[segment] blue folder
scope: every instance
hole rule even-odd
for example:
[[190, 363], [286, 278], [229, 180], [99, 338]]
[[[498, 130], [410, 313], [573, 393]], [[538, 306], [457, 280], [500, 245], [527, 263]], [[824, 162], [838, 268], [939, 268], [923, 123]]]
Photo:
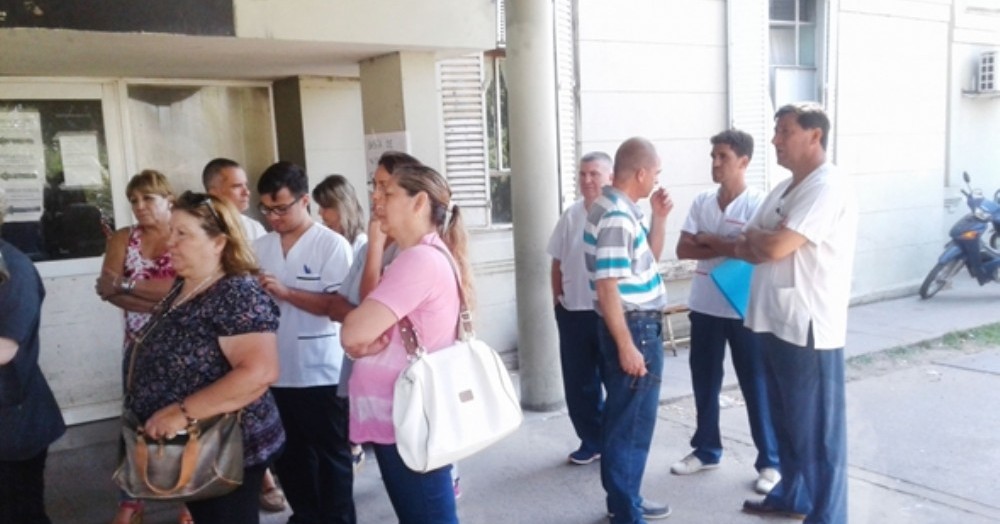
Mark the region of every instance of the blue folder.
[[739, 259], [730, 258], [726, 260], [711, 271], [710, 275], [713, 281], [733, 308], [737, 311], [741, 318], [745, 318], [749, 298], [750, 286], [753, 270], [753, 265]]

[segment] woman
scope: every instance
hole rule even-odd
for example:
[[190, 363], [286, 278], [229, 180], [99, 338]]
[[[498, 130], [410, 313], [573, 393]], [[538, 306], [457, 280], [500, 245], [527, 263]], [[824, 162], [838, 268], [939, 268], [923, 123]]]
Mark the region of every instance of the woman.
[[328, 176], [315, 187], [312, 192], [313, 198], [319, 207], [319, 215], [324, 224], [329, 228], [345, 237], [352, 246], [356, 258], [369, 239], [363, 230], [365, 226], [363, 209], [353, 187], [344, 176], [337, 174]]
[[284, 443], [284, 431], [268, 387], [278, 376], [277, 339], [278, 307], [253, 276], [258, 271], [253, 253], [245, 242], [237, 212], [230, 204], [205, 194], [186, 192], [174, 203], [168, 246], [178, 277], [136, 345], [126, 350], [126, 361], [135, 353], [133, 385], [125, 406], [143, 422], [143, 432], [152, 438], [171, 438], [194, 421], [241, 409], [244, 446], [244, 482], [234, 492], [215, 498], [186, 503], [197, 524], [259, 523], [259, 493], [264, 472]]
[[347, 353], [357, 360], [349, 383], [351, 404], [350, 435], [354, 442], [371, 442], [390, 499], [401, 524], [456, 523], [457, 519], [450, 466], [424, 473], [415, 472], [406, 467], [399, 455], [392, 423], [392, 403], [394, 382], [407, 363], [407, 355], [396, 324], [402, 317], [409, 317], [429, 353], [454, 343], [460, 302], [459, 289], [454, 267], [458, 268], [465, 298], [472, 299], [466, 250], [467, 238], [458, 209], [450, 204], [451, 193], [445, 180], [439, 173], [425, 166], [400, 166], [392, 171], [378, 170], [375, 179], [375, 210], [384, 232], [395, 240], [399, 253], [385, 271], [379, 284], [345, 320], [342, 333], [342, 342]]
[[[145, 170], [131, 178], [125, 191], [138, 224], [115, 231], [108, 240], [101, 274], [96, 283], [96, 290], [101, 298], [123, 309], [125, 317], [125, 348], [130, 345], [150, 318], [150, 311], [165, 295], [173, 283], [175, 275], [167, 245], [169, 234], [170, 207], [174, 197], [169, 181], [162, 173], [154, 170]], [[113, 524], [139, 524], [142, 520], [143, 504], [122, 494]], [[182, 524], [190, 524], [190, 517], [183, 507], [178, 521]]]
[[[342, 302], [341, 311], [345, 307], [349, 309], [359, 302], [360, 279], [366, 257], [368, 237], [364, 231], [364, 220], [363, 209], [353, 187], [343, 175], [333, 174], [328, 176], [315, 187], [312, 192], [313, 198], [319, 207], [319, 216], [327, 227], [345, 237], [352, 245], [354, 257], [352, 266], [338, 293], [350, 302]], [[351, 361], [345, 356], [341, 365], [341, 372], [338, 391], [338, 396], [346, 398], [348, 394], [347, 385], [351, 370]], [[363, 448], [357, 444], [352, 444], [351, 451], [354, 473], [358, 473], [363, 465], [365, 457]], [[331, 315], [331, 319], [339, 322], [343, 321], [343, 315]]]

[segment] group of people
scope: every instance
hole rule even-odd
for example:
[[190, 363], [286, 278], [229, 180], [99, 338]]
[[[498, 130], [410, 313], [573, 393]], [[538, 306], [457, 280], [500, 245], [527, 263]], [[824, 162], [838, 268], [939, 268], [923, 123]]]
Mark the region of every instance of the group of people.
[[[688, 302], [691, 331], [690, 370], [698, 423], [691, 441], [692, 452], [671, 466], [672, 474], [686, 475], [719, 467], [723, 450], [719, 421], [725, 347], [729, 345], [757, 451], [753, 489], [766, 497], [743, 502], [743, 512], [781, 516], [819, 523], [843, 523], [847, 520], [846, 443], [843, 352], [857, 221], [855, 197], [848, 181], [825, 156], [831, 121], [815, 102], [783, 105], [776, 113], [773, 143], [778, 163], [793, 174], [766, 195], [746, 184], [745, 173], [753, 153], [753, 136], [733, 128], [711, 137], [712, 181], [719, 185], [695, 196], [675, 250], [678, 258], [697, 260]], [[559, 220], [548, 245], [565, 395], [570, 420], [581, 444], [567, 456], [570, 463], [583, 465], [599, 460], [609, 519], [615, 523], [641, 523], [670, 516], [671, 506], [644, 498], [639, 492], [655, 425], [663, 364], [662, 315], [668, 299], [657, 265], [663, 252], [665, 222], [674, 205], [668, 193], [657, 186], [662, 160], [651, 141], [638, 137], [624, 141], [612, 157], [599, 151], [582, 156], [577, 180], [582, 199], [566, 210]], [[731, 257], [754, 264], [745, 316], [712, 280], [712, 271]], [[647, 220], [637, 202], [648, 197], [652, 216]]]
[[[380, 158], [374, 177], [371, 217], [366, 231], [362, 205], [345, 177], [331, 174], [310, 192], [306, 172], [294, 163], [277, 162], [258, 177], [259, 208], [271, 232], [243, 214], [251, 202], [246, 174], [236, 161], [213, 159], [204, 170], [205, 193], [186, 192], [175, 198], [165, 175], [149, 170], [134, 176], [126, 189], [137, 224], [114, 233], [109, 239], [103, 270], [94, 287], [101, 298], [125, 310], [126, 329], [124, 359], [125, 409], [135, 415], [150, 438], [172, 438], [196, 421], [223, 413], [240, 412], [244, 444], [244, 477], [242, 485], [224, 496], [186, 502], [179, 521], [200, 523], [259, 523], [259, 509], [282, 510], [286, 499], [292, 511], [289, 523], [356, 523], [353, 495], [354, 467], [364, 453], [359, 444], [371, 444], [393, 507], [402, 522], [457, 522], [451, 466], [424, 473], [409, 470], [398, 456], [392, 422], [392, 385], [408, 361], [395, 324], [406, 316], [418, 330], [428, 352], [455, 342], [459, 302], [458, 281], [469, 297], [472, 293], [465, 228], [444, 176], [408, 154], [389, 151]], [[143, 504], [122, 492], [114, 524], [141, 523]], [[314, 199], [324, 224], [316, 223], [309, 212]]]
[[[259, 522], [260, 506], [290, 504], [292, 523], [356, 522], [352, 491], [357, 443], [371, 445], [394, 510], [402, 523], [457, 523], [452, 466], [424, 473], [410, 470], [399, 457], [392, 421], [393, 385], [408, 360], [397, 322], [409, 317], [429, 352], [455, 342], [460, 296], [473, 297], [465, 227], [445, 177], [407, 153], [384, 153], [374, 174], [371, 217], [365, 233], [362, 206], [345, 177], [332, 174], [309, 193], [305, 170], [283, 161], [266, 168], [258, 180], [259, 208], [272, 232], [242, 214], [251, 202], [246, 174], [236, 161], [216, 158], [204, 170], [205, 193], [186, 192], [175, 198], [165, 175], [143, 170], [125, 188], [137, 223], [109, 237], [103, 270], [94, 287], [101, 298], [125, 310], [124, 408], [138, 417], [150, 438], [172, 438], [198, 420], [239, 411], [244, 443], [244, 483], [226, 495], [187, 503], [180, 520], [199, 524]], [[785, 105], [774, 115], [776, 160], [793, 174], [766, 196], [746, 185], [745, 172], [753, 152], [753, 137], [735, 129], [711, 137], [712, 179], [719, 186], [696, 196], [676, 247], [677, 257], [698, 260], [690, 294], [691, 347], [690, 368], [698, 419], [690, 454], [671, 466], [672, 474], [686, 475], [720, 466], [723, 448], [719, 427], [719, 401], [726, 344], [730, 346], [757, 451], [755, 489], [766, 498], [744, 501], [743, 511], [831, 523], [846, 522], [846, 445], [843, 350], [857, 220], [856, 204], [848, 182], [825, 157], [830, 121], [818, 104]], [[599, 461], [609, 517], [613, 523], [638, 523], [670, 516], [671, 506], [644, 498], [640, 490], [655, 425], [663, 365], [662, 313], [668, 301], [658, 264], [664, 249], [666, 221], [674, 205], [668, 192], [658, 184], [663, 166], [651, 141], [637, 137], [624, 141], [613, 156], [595, 152], [581, 158], [578, 182], [582, 199], [565, 211], [550, 240], [551, 276], [567, 405], [580, 445], [567, 458], [576, 465]], [[66, 430], [57, 405], [38, 367], [38, 330], [44, 289], [31, 261], [0, 239], [0, 424], [17, 438], [0, 440], [0, 493], [2, 522], [44, 522], [43, 475], [47, 447]], [[710, 273], [728, 257], [755, 264], [744, 319], [711, 280]], [[143, 504], [122, 492], [114, 524], [141, 524]], [[648, 197], [652, 216], [647, 220], [637, 202]], [[310, 218], [313, 199], [326, 228]]]

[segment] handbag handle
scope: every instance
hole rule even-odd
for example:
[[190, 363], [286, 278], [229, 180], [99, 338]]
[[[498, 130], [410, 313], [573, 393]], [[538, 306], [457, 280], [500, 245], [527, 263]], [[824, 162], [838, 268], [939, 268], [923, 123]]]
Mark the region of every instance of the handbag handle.
[[[460, 303], [460, 307], [456, 330], [459, 339], [464, 341], [475, 337], [472, 321], [472, 317], [467, 305], [458, 269], [451, 255], [447, 250], [436, 244], [429, 244], [442, 253], [451, 265], [456, 282]], [[426, 352], [419, 340], [419, 336], [408, 315], [398, 321], [401, 338], [408, 355], [419, 358]]]
[[[136, 467], [143, 482], [151, 491], [159, 495], [169, 495], [180, 491], [190, 482], [194, 475], [198, 458], [200, 453], [200, 445], [199, 438], [200, 430], [195, 424], [188, 427], [189, 438], [182, 453], [180, 474], [176, 484], [171, 488], [163, 488], [156, 486], [150, 481], [148, 473], [149, 451], [145, 438], [141, 432], [137, 432], [136, 438], [137, 442], [135, 448]], [[161, 440], [160, 446], [164, 446]]]

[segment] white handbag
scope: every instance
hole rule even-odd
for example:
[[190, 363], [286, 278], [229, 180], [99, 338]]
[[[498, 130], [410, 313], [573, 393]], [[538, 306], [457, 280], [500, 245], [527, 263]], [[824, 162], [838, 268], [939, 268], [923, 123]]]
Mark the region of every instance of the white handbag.
[[458, 327], [459, 339], [451, 346], [427, 353], [409, 319], [405, 317], [399, 321], [400, 332], [411, 361], [394, 383], [393, 420], [398, 450], [404, 463], [414, 471], [427, 472], [447, 465], [480, 451], [513, 433], [521, 424], [523, 417], [519, 400], [504, 364], [497, 353], [474, 335], [469, 311], [459, 282], [461, 306]]

